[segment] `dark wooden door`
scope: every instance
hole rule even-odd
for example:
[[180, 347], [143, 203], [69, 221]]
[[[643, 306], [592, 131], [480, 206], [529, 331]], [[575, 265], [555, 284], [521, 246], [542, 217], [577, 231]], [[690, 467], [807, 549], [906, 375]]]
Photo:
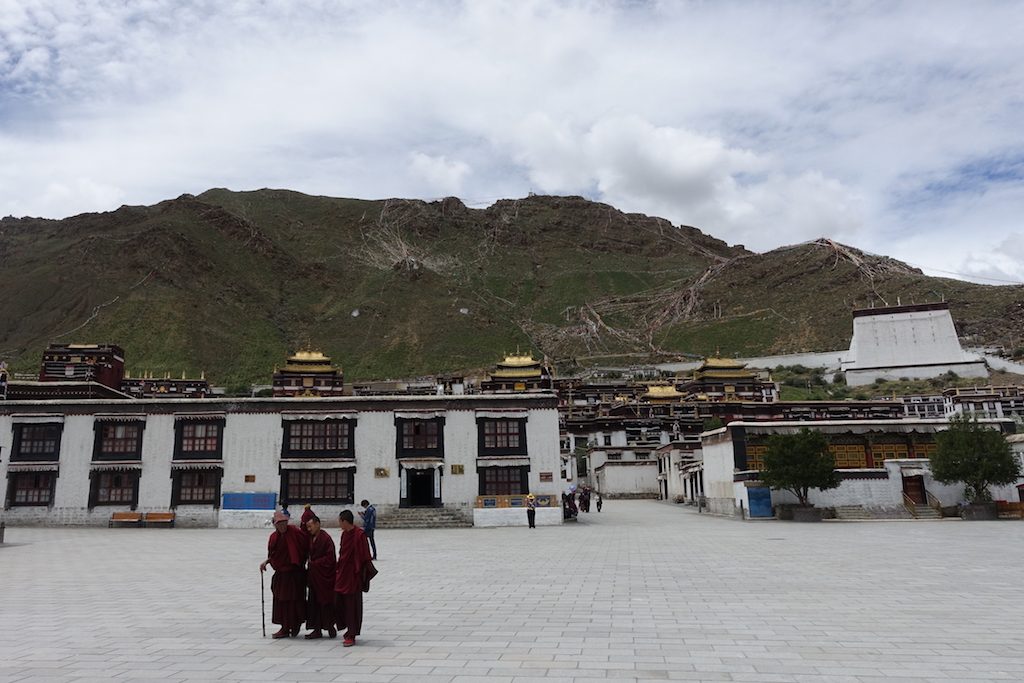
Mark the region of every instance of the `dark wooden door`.
[[915, 476], [903, 477], [903, 489], [907, 496], [916, 504], [925, 504], [927, 502], [923, 478], [920, 474]]
[[431, 469], [410, 469], [408, 472], [408, 503], [410, 507], [428, 507], [434, 505], [434, 478], [435, 470]]

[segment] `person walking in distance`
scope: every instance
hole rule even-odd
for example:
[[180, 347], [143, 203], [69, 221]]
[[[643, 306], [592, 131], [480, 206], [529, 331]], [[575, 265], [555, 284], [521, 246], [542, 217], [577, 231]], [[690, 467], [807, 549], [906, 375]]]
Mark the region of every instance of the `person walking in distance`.
[[534, 494], [530, 493], [526, 499], [526, 508], [528, 524], [530, 529], [536, 528], [535, 520], [536, 516], [537, 501]]
[[338, 517], [342, 535], [339, 542], [339, 556], [336, 570], [335, 589], [336, 620], [339, 629], [346, 628], [343, 638], [343, 646], [348, 647], [355, 645], [355, 639], [361, 632], [363, 609], [362, 591], [363, 585], [362, 575], [364, 566], [371, 560], [369, 548], [365, 532], [354, 524], [354, 516], [351, 510], [343, 510]]
[[376, 510], [374, 506], [369, 503], [369, 501], [364, 499], [359, 504], [365, 509], [359, 513], [363, 521], [363, 530], [368, 540], [372, 550], [372, 559], [377, 561], [377, 551], [374, 534], [376, 525]]
[[603, 504], [603, 500], [600, 492], [596, 492], [596, 506], [597, 512], [601, 512]]
[[281, 626], [280, 630], [271, 635], [273, 639], [297, 636], [305, 618], [305, 565], [308, 553], [308, 537], [297, 526], [289, 524], [288, 517], [279, 511], [274, 514], [273, 520], [275, 529], [268, 538], [268, 555], [266, 560], [260, 564], [260, 571], [264, 573], [269, 564], [274, 570], [271, 585], [272, 597], [272, 622]]

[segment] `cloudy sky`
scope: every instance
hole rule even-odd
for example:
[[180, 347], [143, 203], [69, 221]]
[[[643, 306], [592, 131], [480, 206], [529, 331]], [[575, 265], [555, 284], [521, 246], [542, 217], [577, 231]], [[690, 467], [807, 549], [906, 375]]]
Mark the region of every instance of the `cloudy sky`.
[[294, 189], [310, 193], [362, 198], [458, 196], [473, 207], [528, 193], [579, 194], [629, 210], [659, 215], [759, 251], [824, 236], [925, 267], [925, 271], [991, 282], [1024, 280], [1024, 4], [1020, 2], [611, 2], [467, 1], [377, 2], [290, 0], [0, 0], [0, 215], [57, 217], [156, 201], [213, 187]]

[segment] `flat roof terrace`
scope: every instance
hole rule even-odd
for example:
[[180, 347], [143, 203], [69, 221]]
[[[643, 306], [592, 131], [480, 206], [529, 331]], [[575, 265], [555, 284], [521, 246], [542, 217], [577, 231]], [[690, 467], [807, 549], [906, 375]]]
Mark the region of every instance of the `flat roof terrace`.
[[[802, 524], [779, 522], [745, 522], [708, 516], [667, 502], [606, 500], [603, 512], [581, 513], [579, 524], [538, 528], [378, 530], [379, 574], [366, 598], [363, 633], [356, 647], [343, 649], [340, 641], [261, 638], [259, 564], [269, 530], [7, 528], [7, 544], [0, 547], [0, 681], [237, 680], [408, 682], [640, 681], [644, 680], [898, 682], [1024, 680], [1024, 548], [1021, 522], [882, 522]], [[269, 633], [270, 590], [266, 577]]]

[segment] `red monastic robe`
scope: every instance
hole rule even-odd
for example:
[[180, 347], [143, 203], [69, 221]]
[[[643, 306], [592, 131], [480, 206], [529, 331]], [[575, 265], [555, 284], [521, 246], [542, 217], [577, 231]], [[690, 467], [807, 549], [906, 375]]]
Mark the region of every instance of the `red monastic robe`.
[[305, 563], [308, 552], [308, 536], [295, 526], [289, 524], [284, 535], [276, 531], [272, 532], [268, 540], [268, 558], [275, 571], [271, 583], [273, 599], [272, 622], [288, 629], [298, 629], [305, 619]]
[[336, 593], [348, 594], [361, 593], [362, 587], [361, 577], [363, 566], [370, 561], [371, 556], [366, 536], [362, 529], [357, 526], [350, 530], [342, 533], [339, 552], [334, 589]]
[[334, 607], [335, 596], [334, 588], [336, 565], [335, 547], [333, 539], [322, 529], [315, 537], [311, 536], [307, 580], [309, 591], [306, 608], [306, 625], [310, 630], [333, 629], [335, 620]]
[[336, 595], [336, 617], [338, 628], [346, 628], [345, 639], [353, 639], [361, 633], [362, 615], [362, 582], [361, 578], [364, 565], [372, 558], [365, 533], [359, 527], [354, 527], [350, 530], [343, 532], [340, 541], [339, 557], [334, 588]]
[[305, 508], [301, 516], [299, 525], [301, 530], [308, 533], [307, 522], [315, 516], [315, 514], [311, 508]]
[[311, 541], [309, 556], [308, 581], [311, 593], [316, 595], [317, 601], [321, 604], [329, 604], [333, 603], [334, 584], [336, 576], [336, 568], [335, 545], [332, 539], [325, 531], [321, 530]]

